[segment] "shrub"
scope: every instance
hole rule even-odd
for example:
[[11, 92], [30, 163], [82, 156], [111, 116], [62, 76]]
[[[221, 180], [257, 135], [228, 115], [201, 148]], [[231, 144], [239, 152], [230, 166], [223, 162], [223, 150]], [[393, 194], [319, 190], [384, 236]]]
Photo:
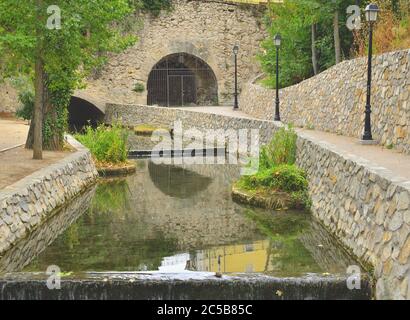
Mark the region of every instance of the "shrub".
[[30, 91], [24, 91], [19, 94], [18, 98], [21, 104], [21, 106], [16, 112], [16, 116], [25, 120], [31, 120], [34, 108], [34, 94]]
[[137, 83], [136, 82], [132, 91], [137, 92], [135, 93], [140, 93], [144, 92], [145, 88], [143, 84], [138, 82]]
[[268, 169], [281, 164], [287, 164], [291, 165], [295, 163], [296, 159], [296, 145], [297, 135], [293, 127], [290, 124], [288, 127], [284, 127], [278, 130], [274, 135], [270, 143], [266, 146], [262, 147], [260, 155], [260, 169]]
[[94, 158], [99, 162], [112, 163], [121, 163], [127, 161], [128, 153], [127, 143], [128, 133], [120, 124], [115, 124], [111, 127], [108, 127], [101, 125], [94, 129], [90, 126], [86, 127], [84, 134], [76, 135], [76, 138], [90, 150]]

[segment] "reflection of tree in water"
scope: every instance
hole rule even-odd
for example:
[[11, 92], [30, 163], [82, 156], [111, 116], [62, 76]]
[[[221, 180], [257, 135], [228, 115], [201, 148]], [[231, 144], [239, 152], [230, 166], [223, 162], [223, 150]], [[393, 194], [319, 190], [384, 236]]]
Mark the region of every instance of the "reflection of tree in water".
[[212, 180], [211, 178], [199, 174], [182, 168], [171, 165], [160, 164], [156, 164], [152, 162], [149, 162], [148, 166], [151, 179], [154, 184], [161, 192], [174, 198], [179, 198], [183, 199], [192, 197], [197, 194], [207, 189]]
[[47, 266], [57, 262], [63, 271], [105, 271], [109, 270], [132, 271], [144, 269], [155, 270], [160, 266], [163, 257], [171, 255], [176, 251], [177, 241], [166, 237], [160, 230], [147, 229], [140, 216], [132, 213], [129, 201], [129, 188], [126, 180], [117, 180], [107, 183], [103, 183], [98, 186], [94, 200], [89, 210], [61, 236], [37, 259], [30, 265], [27, 271], [46, 270]]

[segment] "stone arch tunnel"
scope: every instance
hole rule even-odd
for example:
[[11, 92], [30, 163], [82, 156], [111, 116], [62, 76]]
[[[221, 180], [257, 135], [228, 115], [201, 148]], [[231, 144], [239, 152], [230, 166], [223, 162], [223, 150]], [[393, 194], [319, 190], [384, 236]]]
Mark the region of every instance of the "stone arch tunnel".
[[104, 121], [105, 109], [101, 103], [93, 101], [93, 100], [88, 98], [76, 96], [72, 96], [68, 109], [68, 121], [70, 130], [75, 131], [81, 130], [85, 125], [90, 124], [91, 126], [95, 126]]
[[[87, 87], [81, 93], [93, 96], [106, 103], [134, 105], [188, 106], [195, 105], [233, 105], [235, 70], [233, 48], [236, 44], [240, 46], [238, 57], [238, 80], [239, 92], [248, 81], [262, 72], [256, 58], [261, 51], [260, 42], [268, 36], [263, 21], [265, 6], [216, 1], [173, 0], [173, 10], [161, 12], [159, 16], [141, 15], [141, 28], [134, 34], [139, 40], [131, 47], [121, 53], [110, 55], [107, 63], [94, 78], [88, 79]], [[176, 67], [167, 75], [164, 66], [165, 60], [171, 60], [171, 66]], [[167, 84], [171, 85], [170, 90], [175, 90], [174, 95], [170, 95], [171, 101], [167, 100]], [[153, 93], [154, 84], [163, 86]], [[169, 75], [173, 81], [166, 82]]]
[[184, 52], [171, 54], [166, 56], [156, 63], [149, 74], [147, 84], [147, 99], [148, 105], [175, 106], [204, 105], [218, 105], [218, 84], [216, 76], [213, 70], [205, 61], [194, 55]]

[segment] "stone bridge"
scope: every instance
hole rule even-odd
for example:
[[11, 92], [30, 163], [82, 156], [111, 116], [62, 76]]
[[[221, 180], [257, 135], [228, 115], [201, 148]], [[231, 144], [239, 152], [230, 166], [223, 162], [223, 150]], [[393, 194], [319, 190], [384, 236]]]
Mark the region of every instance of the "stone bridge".
[[164, 11], [157, 17], [146, 14], [136, 17], [136, 21], [142, 21], [141, 27], [136, 32], [138, 40], [135, 45], [122, 53], [111, 56], [108, 63], [96, 78], [90, 79], [86, 89], [75, 93], [70, 108], [70, 122], [80, 125], [88, 120], [97, 121], [103, 117], [106, 103], [144, 104], [172, 106], [191, 105], [227, 105], [232, 104], [234, 89], [234, 65], [233, 46], [238, 43], [240, 47], [238, 58], [238, 73], [240, 89], [249, 80], [260, 72], [256, 57], [260, 49], [260, 42], [266, 35], [262, 22], [265, 5], [241, 4], [223, 1], [174, 0], [172, 11]]

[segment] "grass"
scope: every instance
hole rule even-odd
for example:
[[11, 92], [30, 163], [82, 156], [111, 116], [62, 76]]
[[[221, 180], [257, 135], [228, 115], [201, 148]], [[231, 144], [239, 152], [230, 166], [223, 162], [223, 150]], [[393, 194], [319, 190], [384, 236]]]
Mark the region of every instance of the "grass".
[[281, 164], [287, 164], [291, 165], [295, 163], [296, 159], [296, 146], [297, 134], [292, 126], [282, 128], [277, 131], [269, 144], [263, 147], [262, 147], [260, 155], [260, 169], [268, 169]]
[[[259, 4], [266, 4], [270, 1], [268, 0], [227, 0], [227, 2], [235, 2], [242, 3]], [[283, 0], [272, 0], [269, 2], [276, 3], [274, 2], [279, 3], [283, 2]]]
[[308, 183], [305, 172], [301, 169], [294, 165], [282, 164], [271, 168], [260, 171], [254, 175], [250, 176], [244, 176], [240, 181], [239, 186], [246, 189], [251, 190], [256, 188], [261, 187], [269, 188], [273, 190], [277, 190], [289, 192], [297, 192], [302, 191], [307, 189]]
[[270, 143], [262, 148], [260, 154], [260, 163], [259, 170], [256, 174], [248, 176], [243, 176], [234, 186], [250, 195], [258, 194], [269, 199], [269, 193], [273, 196], [284, 192], [290, 195], [294, 203], [302, 203], [304, 207], [309, 208], [311, 204], [308, 192], [308, 181], [305, 171], [299, 168], [295, 165], [296, 157], [296, 145], [297, 135], [292, 126], [282, 128], [275, 133]]
[[128, 151], [127, 143], [128, 133], [120, 124], [114, 124], [111, 128], [104, 125], [101, 125], [96, 128], [92, 128], [91, 126], [86, 127], [84, 134], [77, 134], [76, 137], [79, 141], [89, 149], [94, 158], [99, 164], [110, 165], [119, 165], [127, 163]]

